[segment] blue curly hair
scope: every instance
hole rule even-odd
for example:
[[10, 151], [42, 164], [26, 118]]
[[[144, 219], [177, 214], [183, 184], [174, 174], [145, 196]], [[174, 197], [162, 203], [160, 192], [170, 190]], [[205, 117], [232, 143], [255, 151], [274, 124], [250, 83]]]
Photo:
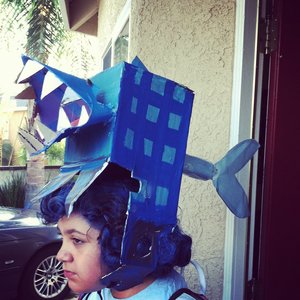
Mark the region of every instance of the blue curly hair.
[[[77, 213], [82, 215], [93, 228], [100, 230], [99, 243], [101, 250], [102, 259], [112, 272], [120, 266], [121, 247], [127, 215], [129, 191], [136, 190], [136, 183], [123, 178], [112, 176], [107, 176], [107, 171], [106, 174], [100, 175], [82, 195], [78, 199], [74, 204], [72, 213]], [[160, 236], [158, 254], [158, 264], [156, 269], [151, 275], [157, 277], [163, 276], [170, 272], [174, 266], [183, 267], [189, 263], [191, 256], [191, 249], [192, 239], [181, 231], [177, 224], [172, 231]], [[53, 224], [57, 223], [59, 219], [66, 215], [65, 206], [65, 199], [72, 186], [71, 184], [65, 186], [55, 193], [42, 199], [40, 207], [41, 212], [40, 215], [45, 224]]]

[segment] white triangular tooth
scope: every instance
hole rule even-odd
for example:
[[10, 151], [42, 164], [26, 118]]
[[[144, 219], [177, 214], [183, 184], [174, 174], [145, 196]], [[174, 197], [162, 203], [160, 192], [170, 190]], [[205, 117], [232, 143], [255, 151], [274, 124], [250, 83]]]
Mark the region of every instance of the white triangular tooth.
[[30, 155], [34, 153], [39, 150], [41, 150], [44, 146], [44, 144], [33, 135], [29, 132], [21, 128], [19, 128], [18, 134], [19, 138], [23, 144]]
[[48, 71], [45, 76], [44, 78], [43, 85], [42, 89], [41, 98], [42, 99], [52, 92], [54, 90], [63, 84], [63, 82], [59, 79], [50, 71]]
[[24, 81], [36, 73], [44, 68], [44, 66], [36, 61], [32, 60], [29, 59], [25, 64], [17, 80], [17, 83], [22, 83], [20, 82]]
[[51, 141], [57, 137], [55, 136], [57, 136], [55, 132], [47, 126], [41, 122], [39, 118], [36, 118], [35, 123], [36, 128], [40, 134], [44, 138], [47, 143]]
[[62, 101], [62, 102], [60, 103], [65, 104], [81, 99], [81, 98], [74, 90], [69, 87], [67, 87], [63, 96]]
[[83, 105], [82, 107], [79, 121], [78, 126], [82, 126], [83, 125], [89, 120], [89, 116], [85, 106]]
[[34, 153], [35, 151], [36, 153], [36, 149], [34, 149], [20, 133], [18, 133], [19, 140], [20, 140], [22, 144], [25, 148], [29, 154], [30, 155]]
[[59, 112], [59, 114], [57, 126], [57, 131], [59, 131], [63, 129], [70, 128], [71, 126], [70, 122], [67, 115], [66, 114], [66, 113], [62, 107], [60, 107]]

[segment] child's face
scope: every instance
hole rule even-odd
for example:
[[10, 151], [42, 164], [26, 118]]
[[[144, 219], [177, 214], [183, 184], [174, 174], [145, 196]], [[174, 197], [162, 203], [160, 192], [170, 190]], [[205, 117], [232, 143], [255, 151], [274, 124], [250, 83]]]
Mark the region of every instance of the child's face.
[[100, 247], [97, 240], [101, 231], [92, 228], [82, 216], [78, 214], [71, 214], [69, 218], [65, 216], [58, 221], [58, 228], [63, 238], [63, 243], [57, 255], [57, 259], [63, 262], [64, 275], [68, 280], [69, 287], [76, 293], [100, 290], [102, 287], [100, 283], [100, 278], [107, 273], [107, 268], [100, 259], [101, 254]]

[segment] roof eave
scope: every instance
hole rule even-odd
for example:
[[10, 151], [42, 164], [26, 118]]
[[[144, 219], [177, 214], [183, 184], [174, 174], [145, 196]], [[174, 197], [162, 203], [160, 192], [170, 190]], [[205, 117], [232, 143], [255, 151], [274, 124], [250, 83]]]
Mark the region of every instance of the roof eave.
[[74, 31], [92, 35], [97, 37], [98, 20], [98, 16], [99, 0], [60, 0], [60, 6], [62, 14], [63, 19], [66, 29]]

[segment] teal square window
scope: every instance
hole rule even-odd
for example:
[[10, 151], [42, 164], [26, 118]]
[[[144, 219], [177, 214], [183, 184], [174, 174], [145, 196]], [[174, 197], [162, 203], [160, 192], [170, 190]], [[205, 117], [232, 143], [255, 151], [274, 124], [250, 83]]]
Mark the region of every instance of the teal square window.
[[166, 79], [162, 77], [157, 75], [153, 75], [151, 83], [151, 90], [161, 95], [162, 96], [164, 96], [165, 92]]
[[158, 186], [157, 186], [156, 190], [156, 194], [155, 205], [158, 206], [166, 206], [168, 202], [169, 191], [166, 187]]
[[131, 112], [135, 114], [136, 114], [137, 110], [137, 106], [138, 100], [136, 97], [132, 97], [131, 106]]
[[131, 150], [133, 149], [134, 135], [134, 131], [128, 128], [127, 128], [125, 136], [125, 140], [124, 143], [125, 147]]
[[182, 117], [179, 115], [173, 113], [169, 113], [168, 126], [170, 129], [179, 130], [180, 125]]
[[164, 145], [164, 149], [162, 157], [162, 161], [167, 163], [170, 164], [174, 164], [176, 153], [176, 148], [171, 147], [166, 145]]
[[152, 105], [148, 105], [146, 116], [146, 119], [151, 122], [156, 123], [157, 123], [158, 118], [160, 110], [159, 108]]
[[185, 92], [186, 94], [185, 88], [179, 85], [176, 85], [175, 89], [174, 87], [173, 98], [174, 100], [180, 102], [180, 103], [184, 103], [185, 99]]
[[136, 72], [134, 80], [136, 85], [140, 85], [141, 81], [144, 71], [140, 68], [138, 68]]
[[152, 156], [153, 143], [154, 142], [146, 138], [144, 138], [144, 155], [150, 157]]

